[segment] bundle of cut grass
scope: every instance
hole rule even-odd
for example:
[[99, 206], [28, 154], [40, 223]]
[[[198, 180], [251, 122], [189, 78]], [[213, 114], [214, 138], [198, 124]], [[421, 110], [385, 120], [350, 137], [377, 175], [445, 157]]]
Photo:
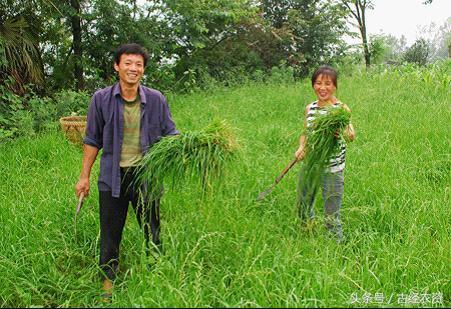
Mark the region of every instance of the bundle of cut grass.
[[[341, 105], [328, 107], [325, 113], [317, 115], [311, 129], [307, 129], [307, 135], [306, 154], [303, 167], [299, 178], [298, 191], [301, 186], [313, 189], [319, 184], [321, 175], [329, 163], [329, 159], [340, 150], [338, 141], [343, 138], [343, 130], [350, 122], [350, 113]], [[335, 136], [336, 132], [341, 132], [338, 138]]]
[[239, 147], [235, 138], [229, 126], [223, 121], [215, 120], [205, 128], [197, 132], [186, 132], [179, 135], [163, 137], [159, 142], [152, 146], [148, 153], [144, 156], [137, 171], [136, 179], [139, 185], [147, 188], [145, 193], [149, 199], [153, 199], [159, 197], [165, 179], [169, 180], [174, 186], [187, 179], [199, 179], [204, 190], [209, 185], [212, 178], [218, 178], [221, 176], [225, 166], [236, 154]]

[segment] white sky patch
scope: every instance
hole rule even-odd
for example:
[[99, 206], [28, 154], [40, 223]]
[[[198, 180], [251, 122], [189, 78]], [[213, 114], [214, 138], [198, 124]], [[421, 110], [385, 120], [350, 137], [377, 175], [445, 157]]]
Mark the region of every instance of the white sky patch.
[[391, 34], [398, 38], [403, 35], [406, 37], [408, 46], [415, 42], [416, 39], [421, 37], [420, 32], [421, 27], [429, 26], [433, 21], [438, 27], [442, 26], [451, 15], [451, 0], [433, 0], [432, 4], [423, 5], [424, 0], [374, 0], [374, 10], [367, 10], [367, 32], [370, 34], [379, 34], [382, 32], [386, 34]]

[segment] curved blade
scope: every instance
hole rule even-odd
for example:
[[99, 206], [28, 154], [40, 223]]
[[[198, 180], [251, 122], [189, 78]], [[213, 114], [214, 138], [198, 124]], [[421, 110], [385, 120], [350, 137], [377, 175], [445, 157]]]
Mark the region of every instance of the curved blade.
[[77, 205], [76, 214], [78, 215], [83, 205], [84, 197], [84, 193], [82, 192], [79, 197], [78, 203]]
[[289, 170], [297, 163], [297, 159], [294, 159], [286, 166], [282, 172], [276, 179], [274, 183], [268, 188], [264, 191], [259, 194], [257, 198], [257, 201], [260, 201], [264, 199], [282, 179]]
[[275, 184], [272, 185], [272, 186], [268, 188], [264, 191], [259, 194], [257, 198], [257, 201], [260, 201], [264, 199], [267, 195], [271, 193], [271, 192], [275, 186]]

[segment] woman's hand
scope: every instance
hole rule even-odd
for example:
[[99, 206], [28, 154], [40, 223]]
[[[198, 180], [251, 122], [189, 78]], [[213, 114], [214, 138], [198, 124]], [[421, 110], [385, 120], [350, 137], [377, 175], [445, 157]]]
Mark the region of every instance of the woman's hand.
[[347, 142], [351, 142], [354, 141], [355, 137], [355, 131], [351, 123], [345, 128], [344, 133], [344, 137]]
[[[346, 142], [350, 142], [354, 141], [355, 137], [355, 131], [353, 126], [352, 123], [349, 123], [345, 128], [343, 133], [344, 139], [345, 137]], [[344, 109], [350, 113], [351, 113], [351, 111], [349, 107], [345, 104], [343, 105]]]
[[302, 160], [305, 156], [305, 151], [304, 147], [300, 147], [295, 153], [295, 156], [298, 162]]

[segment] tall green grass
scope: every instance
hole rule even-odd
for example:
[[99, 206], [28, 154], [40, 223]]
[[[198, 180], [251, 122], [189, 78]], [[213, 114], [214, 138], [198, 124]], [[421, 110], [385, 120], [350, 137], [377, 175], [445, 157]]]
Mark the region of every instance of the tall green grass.
[[[205, 196], [194, 183], [175, 190], [168, 190], [163, 198], [161, 212], [164, 253], [156, 262], [147, 260], [143, 249], [144, 238], [134, 217], [129, 214], [124, 232], [121, 250], [121, 274], [116, 283], [112, 307], [242, 307], [367, 306], [364, 302], [351, 304], [352, 296], [381, 293], [387, 298], [381, 306], [396, 307], [398, 294], [408, 295], [442, 293], [444, 302], [437, 304], [427, 303], [422, 306], [450, 306], [449, 122], [450, 116], [449, 66], [426, 72], [435, 76], [430, 80], [416, 71], [390, 71], [340, 78], [338, 97], [351, 108], [357, 139], [348, 147], [342, 217], [347, 243], [340, 245], [328, 238], [325, 228], [320, 225], [311, 230], [301, 229], [295, 210], [297, 173], [294, 168], [262, 203], [256, 204], [255, 199], [293, 157], [301, 130], [304, 106], [315, 99], [308, 81], [292, 84], [254, 84], [232, 89], [219, 88], [212, 92], [169, 97], [172, 113], [180, 130], [198, 130], [215, 118], [225, 119], [234, 128], [243, 148], [242, 160], [231, 165], [212, 195]], [[61, 133], [55, 133], [0, 145], [0, 221], [2, 225], [0, 236], [0, 303], [2, 307], [37, 306], [104, 306], [99, 302], [100, 286], [97, 269], [99, 232], [97, 182], [98, 161], [93, 169], [91, 194], [86, 200], [75, 229], [73, 223], [76, 201], [73, 189], [81, 167], [81, 152], [66, 142]], [[320, 198], [314, 207], [320, 217], [322, 204]], [[372, 301], [368, 306], [379, 306]]]
[[220, 178], [232, 157], [237, 157], [238, 145], [230, 127], [223, 121], [216, 119], [206, 127], [199, 131], [190, 132], [192, 131], [183, 132], [179, 135], [162, 137], [160, 141], [151, 147], [141, 161], [135, 177], [137, 183], [147, 188], [144, 193], [151, 200], [160, 197], [164, 186], [164, 182], [170, 182], [172, 188], [180, 187], [184, 182], [190, 181], [199, 183], [203, 190], [207, 190], [211, 185], [211, 181]]

